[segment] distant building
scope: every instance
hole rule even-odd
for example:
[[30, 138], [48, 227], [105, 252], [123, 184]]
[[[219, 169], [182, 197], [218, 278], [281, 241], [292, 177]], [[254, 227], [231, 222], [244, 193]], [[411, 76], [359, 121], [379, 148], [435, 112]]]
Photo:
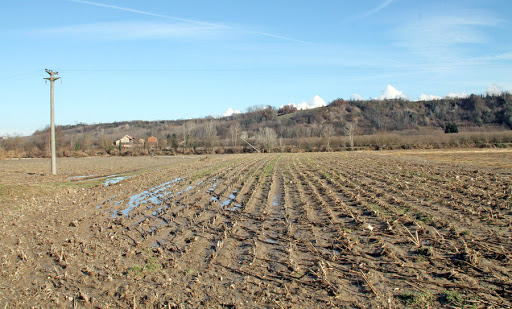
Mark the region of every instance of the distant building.
[[0, 139], [3, 140], [8, 140], [9, 138], [10, 137], [4, 136]]
[[152, 136], [151, 136], [147, 138], [146, 147], [149, 148], [157, 148], [158, 144], [158, 139], [156, 137]]
[[128, 135], [124, 135], [121, 139], [115, 141], [114, 143], [116, 146], [120, 146], [124, 148], [129, 148], [133, 147], [136, 140], [133, 136]]

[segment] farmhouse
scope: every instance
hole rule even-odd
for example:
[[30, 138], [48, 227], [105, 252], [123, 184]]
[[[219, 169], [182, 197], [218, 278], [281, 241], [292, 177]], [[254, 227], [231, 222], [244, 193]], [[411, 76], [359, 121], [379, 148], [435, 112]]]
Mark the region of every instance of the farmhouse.
[[121, 139], [115, 141], [114, 143], [116, 146], [120, 146], [124, 148], [129, 148], [133, 147], [136, 140], [133, 136], [128, 135], [124, 135]]
[[157, 148], [158, 144], [158, 139], [156, 137], [152, 136], [151, 136], [147, 138], [146, 147], [151, 148]]

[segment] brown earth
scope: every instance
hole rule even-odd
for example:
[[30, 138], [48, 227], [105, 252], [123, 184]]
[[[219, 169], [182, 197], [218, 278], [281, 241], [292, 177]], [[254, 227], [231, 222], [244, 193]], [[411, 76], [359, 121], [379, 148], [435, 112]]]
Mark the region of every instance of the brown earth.
[[[481, 160], [469, 154], [464, 163], [437, 159], [435, 152], [427, 159], [424, 152], [370, 153], [249, 154], [194, 157], [81, 158], [58, 160], [59, 176], [48, 175], [49, 160], [0, 161], [0, 307], [85, 307], [230, 308], [397, 307], [512, 307], [512, 215], [511, 152], [495, 154], [489, 149], [485, 154], [497, 159]], [[109, 178], [119, 181], [104, 186]], [[442, 154], [442, 158], [459, 154]], [[493, 160], [506, 162], [488, 164]]]

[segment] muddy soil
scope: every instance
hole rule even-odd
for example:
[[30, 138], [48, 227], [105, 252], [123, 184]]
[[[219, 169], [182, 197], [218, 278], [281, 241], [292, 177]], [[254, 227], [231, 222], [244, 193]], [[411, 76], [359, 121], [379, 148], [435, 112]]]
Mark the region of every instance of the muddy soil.
[[0, 240], [0, 307], [67, 307], [220, 308], [389, 307], [512, 307], [512, 190], [510, 169], [455, 165], [365, 153], [309, 153], [305, 154], [255, 154], [181, 158], [110, 158], [74, 159], [61, 165], [61, 176], [46, 176], [47, 162], [30, 161], [28, 165], [0, 160]]

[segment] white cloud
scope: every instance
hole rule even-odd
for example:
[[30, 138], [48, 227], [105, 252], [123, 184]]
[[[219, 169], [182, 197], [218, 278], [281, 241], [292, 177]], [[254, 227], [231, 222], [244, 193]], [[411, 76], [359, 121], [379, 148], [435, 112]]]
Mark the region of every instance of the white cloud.
[[445, 97], [446, 98], [467, 98], [468, 96], [465, 92], [457, 93], [452, 92], [448, 93]]
[[232, 108], [229, 108], [222, 114], [224, 117], [228, 117], [233, 115], [234, 114], [241, 114], [241, 111], [237, 110], [233, 110]]
[[326, 101], [325, 103], [324, 99], [317, 95], [315, 95], [310, 101], [306, 102], [302, 102], [298, 104], [293, 103], [289, 104], [288, 105], [296, 107], [299, 110], [304, 110], [321, 107], [326, 106]]
[[351, 97], [352, 100], [361, 101], [365, 100], [364, 99], [362, 96], [356, 93], [357, 94], [353, 94]]
[[421, 94], [418, 99], [418, 101], [428, 101], [439, 100], [443, 98], [441, 96], [433, 95]]
[[503, 93], [503, 89], [497, 85], [495, 84], [491, 84], [486, 91], [486, 94], [491, 96], [495, 95], [496, 96], [501, 95]]
[[403, 94], [403, 92], [397, 89], [391, 85], [387, 85], [380, 96], [375, 99], [381, 100], [388, 99], [405, 99], [409, 98], [407, 96]]

